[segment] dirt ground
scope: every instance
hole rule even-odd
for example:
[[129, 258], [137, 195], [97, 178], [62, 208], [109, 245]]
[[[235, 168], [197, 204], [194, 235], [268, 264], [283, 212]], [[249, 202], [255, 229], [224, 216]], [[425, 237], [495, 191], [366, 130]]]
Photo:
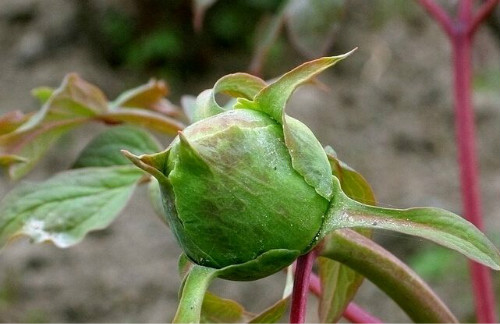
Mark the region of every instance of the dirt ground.
[[[321, 80], [330, 87], [329, 92], [307, 86], [296, 92], [289, 105], [289, 113], [310, 126], [322, 143], [333, 146], [341, 159], [362, 173], [372, 185], [380, 205], [398, 207], [435, 206], [461, 213], [460, 196], [455, 152], [451, 90], [450, 49], [442, 33], [412, 1], [403, 16], [389, 15], [379, 24], [364, 1], [352, 0], [348, 17], [342, 24], [332, 52], [338, 54], [359, 46], [357, 53], [323, 75]], [[13, 242], [0, 253], [0, 322], [169, 322], [175, 311], [180, 280], [177, 274], [177, 259], [180, 251], [173, 237], [157, 218], [148, 204], [145, 191], [141, 187], [125, 212], [107, 230], [91, 233], [80, 245], [62, 250], [49, 244], [33, 245], [24, 239]], [[53, 0], [1, 0], [0, 8], [0, 112], [16, 109], [33, 110], [37, 106], [29, 94], [32, 88], [42, 85], [57, 86], [65, 74], [74, 71], [104, 89], [112, 98], [121, 91], [145, 82], [153, 75], [142, 75], [110, 69], [79, 34], [78, 28], [74, 24], [76, 9], [75, 1]], [[500, 111], [500, 92], [498, 83], [475, 91], [478, 143], [486, 232], [496, 243], [500, 242]], [[465, 262], [460, 258], [453, 272], [430, 278], [430, 284], [461, 320], [470, 320], [473, 311]], [[251, 311], [258, 311], [280, 296], [284, 277], [279, 274], [253, 283], [216, 282], [213, 290], [244, 303]], [[30, 180], [44, 180], [53, 171], [69, 166], [80, 148], [88, 141], [88, 133], [100, 129], [91, 126], [64, 138], [60, 151], [53, 151], [30, 176]], [[409, 319], [377, 288], [366, 281], [355, 300], [386, 322], [405, 322]], [[483, 27], [476, 38], [474, 56], [475, 71], [479, 75], [488, 71], [500, 71], [500, 40]], [[387, 248], [405, 259], [430, 245], [422, 241], [394, 234], [380, 233], [376, 238]], [[189, 88], [209, 88], [219, 76], [212, 76]], [[0, 184], [0, 197], [14, 185], [3, 175]], [[311, 297], [311, 309], [317, 305]], [[106, 1], [93, 1], [103, 6]], [[316, 318], [311, 310], [310, 321]], [[282, 72], [293, 66], [283, 67]]]

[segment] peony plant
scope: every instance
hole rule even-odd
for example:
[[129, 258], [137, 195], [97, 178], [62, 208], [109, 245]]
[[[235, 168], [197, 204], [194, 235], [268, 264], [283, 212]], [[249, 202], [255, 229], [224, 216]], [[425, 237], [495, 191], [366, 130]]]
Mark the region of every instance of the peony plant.
[[[283, 270], [291, 274], [293, 261], [312, 263], [318, 256], [318, 278], [321, 285], [310, 285], [320, 299], [320, 321], [336, 322], [349, 309], [351, 301], [365, 276], [394, 299], [413, 320], [424, 322], [455, 322], [456, 318], [422, 280], [405, 265], [370, 239], [372, 229], [391, 230], [424, 238], [460, 252], [468, 258], [500, 271], [500, 254], [494, 245], [473, 225], [459, 216], [438, 208], [389, 209], [376, 206], [371, 189], [362, 176], [338, 159], [332, 147], [323, 147], [308, 127], [285, 113], [286, 103], [295, 89], [305, 83], [311, 83], [318, 74], [346, 58], [348, 54], [321, 58], [303, 64], [270, 83], [249, 74], [239, 73], [224, 76], [196, 98], [185, 97], [182, 112], [164, 98], [167, 91], [164, 83], [155, 81], [125, 93], [110, 102], [99, 89], [74, 75], [69, 75], [59, 89], [39, 88], [34, 93], [42, 105], [39, 112], [31, 114], [13, 112], [0, 117], [0, 162], [15, 179], [24, 176], [63, 133], [88, 122], [100, 122], [111, 127], [92, 140], [75, 161], [73, 168], [39, 184], [21, 184], [0, 200], [0, 242], [3, 246], [15, 236], [26, 235], [36, 242], [51, 241], [61, 247], [69, 247], [81, 241], [89, 231], [106, 228], [125, 206], [137, 185], [148, 183], [153, 204], [172, 231], [184, 252], [179, 261], [179, 270], [183, 278], [179, 306], [173, 322], [227, 321], [232, 322], [278, 322], [286, 309], [292, 284], [289, 279], [282, 299], [261, 313], [251, 315], [235, 302], [223, 299], [207, 292], [209, 285], [216, 278], [231, 280], [255, 280]], [[164, 151], [145, 128], [176, 136]], [[232, 97], [224, 106], [217, 102], [216, 95], [222, 93]]]

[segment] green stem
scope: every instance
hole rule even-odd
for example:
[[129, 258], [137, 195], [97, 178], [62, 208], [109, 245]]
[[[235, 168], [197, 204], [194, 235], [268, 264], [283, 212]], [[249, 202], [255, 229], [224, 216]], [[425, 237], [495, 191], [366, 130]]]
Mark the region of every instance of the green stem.
[[430, 323], [439, 322], [447, 323], [458, 322], [446, 306], [420, 278], [408, 267], [393, 255], [369, 239], [351, 230], [344, 229], [333, 232], [330, 239], [326, 240], [320, 251], [320, 255], [342, 263], [357, 271], [375, 284], [396, 302], [407, 314], [413, 321]]
[[197, 265], [194, 265], [190, 270], [185, 279], [182, 288], [181, 296], [179, 304], [173, 323], [198, 323], [200, 322], [203, 300], [208, 287], [212, 281], [217, 275], [218, 270]]

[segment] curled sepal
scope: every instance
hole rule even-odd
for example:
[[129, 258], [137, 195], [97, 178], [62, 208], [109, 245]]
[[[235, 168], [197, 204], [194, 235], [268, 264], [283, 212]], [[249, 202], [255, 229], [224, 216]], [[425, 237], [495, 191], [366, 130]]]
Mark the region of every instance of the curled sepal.
[[[242, 267], [250, 266], [256, 268], [266, 264], [272, 258], [285, 251], [273, 251], [272, 253], [267, 253], [253, 261], [240, 265], [228, 267], [221, 269], [216, 269], [205, 267], [195, 265], [185, 254], [181, 255], [178, 262], [178, 271], [183, 280], [180, 291], [180, 302], [174, 322], [183, 322], [187, 321], [193, 323], [201, 322], [206, 323], [274, 323], [279, 322], [287, 308], [290, 297], [291, 287], [293, 284], [293, 276], [289, 276], [291, 280], [287, 280], [284, 296], [278, 301], [258, 314], [254, 314], [244, 309], [243, 306], [232, 300], [219, 297], [207, 291], [209, 284], [216, 278], [221, 277]], [[291, 266], [288, 272], [291, 275]], [[192, 314], [187, 314], [189, 309]], [[288, 254], [289, 250], [284, 252]]]
[[261, 111], [267, 114], [277, 122], [282, 125], [285, 142], [291, 158], [293, 167], [304, 179], [308, 184], [315, 188], [316, 192], [327, 200], [331, 199], [333, 189], [331, 171], [327, 157], [321, 145], [312, 132], [303, 124], [297, 120], [290, 117], [285, 114], [285, 107], [289, 98], [297, 87], [304, 83], [309, 81], [324, 70], [332, 66], [352, 53], [352, 51], [342, 55], [322, 58], [305, 63], [285, 74], [276, 81], [263, 89], [256, 95], [253, 101], [243, 99], [239, 99], [234, 108], [249, 109]]
[[212, 89], [205, 90], [197, 97], [192, 120], [194, 122], [213, 116], [226, 111], [226, 109], [218, 104], [215, 98], [216, 94], [223, 93], [235, 98], [240, 98], [253, 99], [258, 92], [266, 86], [266, 83], [260, 78], [244, 73], [236, 73], [234, 74], [226, 75], [218, 80]]
[[200, 321], [204, 297], [211, 282], [217, 277], [221, 278], [230, 279], [236, 277], [240, 280], [247, 275], [249, 280], [254, 280], [257, 274], [259, 276], [266, 272], [268, 276], [276, 271], [276, 262], [285, 266], [293, 262], [299, 256], [299, 251], [279, 250], [273, 250], [264, 253], [260, 256], [253, 260], [242, 264], [229, 266], [220, 269], [216, 269], [195, 264], [190, 264], [188, 260], [185, 256], [181, 256], [179, 263], [179, 269], [181, 274], [185, 274], [180, 293], [180, 301], [173, 323], [199, 323]]
[[180, 300], [178, 308], [172, 323], [200, 323], [201, 313], [204, 298], [208, 288], [213, 279], [217, 277], [219, 270], [198, 265], [193, 265], [187, 273], [181, 286], [180, 296]]
[[390, 230], [424, 238], [457, 251], [471, 259], [488, 266], [496, 270], [500, 270], [500, 254], [494, 245], [475, 226], [458, 215], [442, 209], [432, 208], [391, 209], [365, 205], [349, 198], [341, 191], [339, 181], [335, 178], [336, 193], [328, 211], [322, 231], [323, 235], [333, 230], [344, 228], [370, 228]]
[[354, 50], [345, 54], [336, 56], [326, 57], [307, 62], [286, 73], [273, 83], [261, 90], [255, 97], [253, 101], [244, 100], [240, 100], [239, 108], [248, 108], [264, 112], [281, 124], [284, 118], [284, 110], [288, 100], [296, 88], [302, 84], [307, 82], [323, 71], [350, 55]]

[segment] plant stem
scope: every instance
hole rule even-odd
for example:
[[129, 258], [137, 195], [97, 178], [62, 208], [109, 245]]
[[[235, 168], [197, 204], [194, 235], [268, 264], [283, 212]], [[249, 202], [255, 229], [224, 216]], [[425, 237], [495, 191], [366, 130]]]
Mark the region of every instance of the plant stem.
[[[344, 311], [343, 316], [347, 319], [352, 323], [384, 323], [380, 319], [370, 314], [360, 306], [353, 302], [352, 301]], [[309, 288], [312, 293], [317, 296], [321, 296], [321, 287], [320, 280], [316, 274], [312, 273], [310, 279], [310, 284]]]
[[371, 240], [352, 230], [344, 229], [336, 232], [321, 248], [320, 255], [342, 263], [348, 266], [364, 276], [391, 297], [414, 322], [434, 323], [457, 323], [456, 319], [446, 306], [419, 276], [401, 261], [389, 252]]
[[383, 323], [381, 320], [375, 317], [368, 313], [355, 303], [351, 302], [348, 306], [344, 312], [343, 316], [352, 323]]
[[[455, 119], [456, 137], [462, 193], [462, 200], [465, 217], [480, 229], [484, 229], [481, 207], [481, 200], [479, 188], [478, 171], [476, 156], [475, 137], [474, 116], [471, 98], [471, 35], [467, 34], [465, 30], [457, 28], [452, 39], [454, 76]], [[478, 322], [487, 323], [496, 323], [495, 299], [490, 272], [487, 268], [470, 260], [469, 264], [475, 301], [476, 313]]]
[[[487, 0], [479, 9], [477, 13], [473, 15], [472, 0], [462, 0], [459, 4], [459, 8], [456, 22], [452, 24], [449, 16], [431, 0], [419, 0], [419, 2], [443, 28], [452, 44], [454, 83], [455, 122], [458, 160], [460, 168], [460, 176], [463, 206], [465, 217], [480, 229], [484, 228], [482, 216], [475, 142], [474, 114], [471, 96], [471, 54], [472, 40], [474, 33], [487, 16], [493, 11], [499, 0]], [[470, 261], [470, 268], [476, 311], [477, 322], [497, 322], [497, 314], [495, 308], [495, 297], [490, 272], [486, 267]]]
[[294, 281], [294, 285], [292, 295], [291, 311], [290, 318], [290, 323], [304, 323], [305, 319], [307, 302], [307, 297], [309, 290], [309, 286], [312, 269], [313, 264], [316, 257], [316, 253], [313, 249], [313, 251], [301, 256], [297, 259], [296, 269]]

